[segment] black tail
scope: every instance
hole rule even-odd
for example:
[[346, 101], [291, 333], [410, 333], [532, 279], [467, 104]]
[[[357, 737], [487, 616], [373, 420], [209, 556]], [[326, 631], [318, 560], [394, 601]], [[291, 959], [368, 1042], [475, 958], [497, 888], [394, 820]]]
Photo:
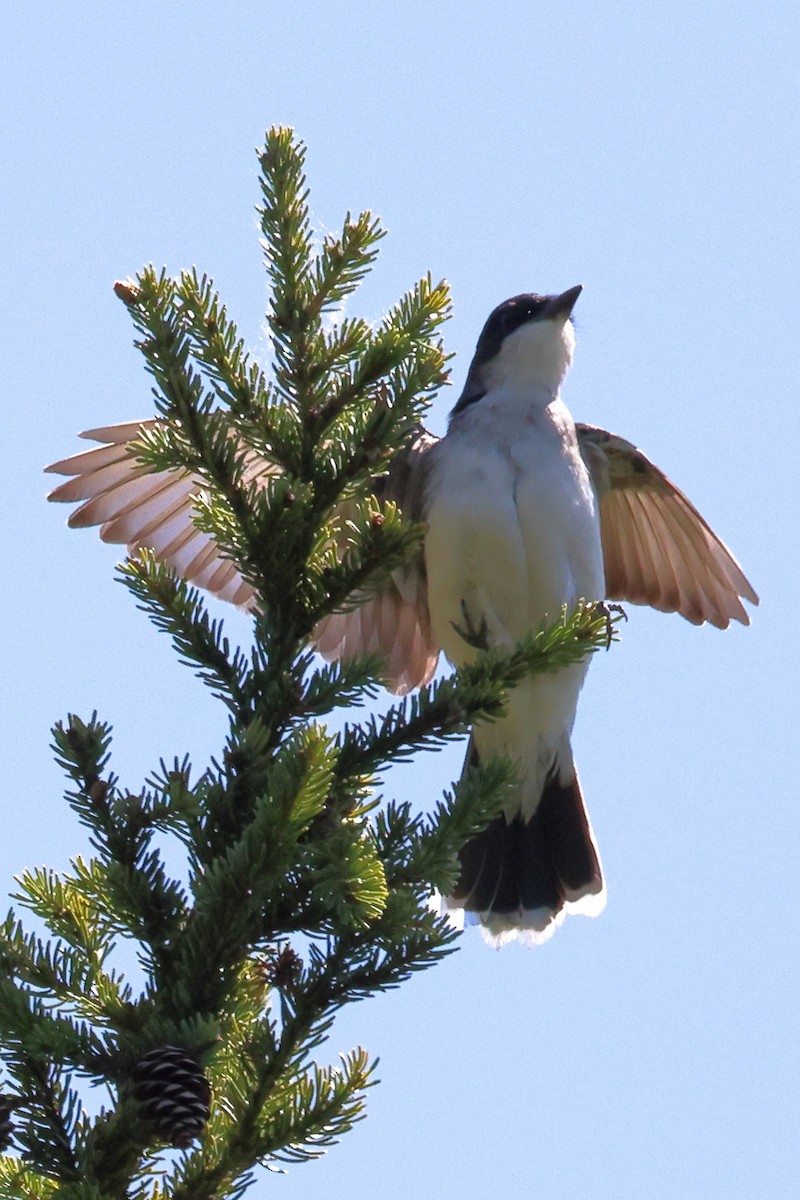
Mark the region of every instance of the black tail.
[[525, 821], [522, 816], [495, 818], [483, 832], [466, 843], [460, 854], [461, 876], [449, 903], [479, 915], [491, 932], [497, 934], [512, 930], [544, 932], [558, 917], [566, 905], [588, 912], [601, 911], [603, 890], [602, 870], [576, 774], [567, 782], [561, 782], [554, 767], [531, 819]]

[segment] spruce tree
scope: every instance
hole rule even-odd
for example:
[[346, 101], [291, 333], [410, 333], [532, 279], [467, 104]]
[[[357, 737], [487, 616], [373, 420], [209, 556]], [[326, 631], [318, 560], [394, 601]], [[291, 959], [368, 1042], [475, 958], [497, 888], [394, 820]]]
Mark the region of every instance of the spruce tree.
[[[383, 232], [370, 213], [346, 218], [340, 235], [313, 244], [301, 145], [287, 129], [273, 129], [260, 153], [263, 245], [271, 284], [269, 322], [275, 354], [270, 376], [247, 352], [211, 281], [191, 270], [174, 279], [150, 268], [115, 289], [131, 313], [162, 421], [141, 437], [137, 457], [149, 470], [190, 469], [206, 482], [195, 518], [236, 564], [259, 598], [250, 646], [233, 647], [201, 596], [145, 552], [123, 565], [121, 579], [181, 657], [229, 711], [228, 738], [200, 772], [177, 759], [131, 790], [120, 783], [110, 768], [111, 730], [99, 717], [70, 716], [54, 728], [55, 751], [70, 783], [65, 799], [90, 832], [93, 853], [62, 875], [40, 868], [23, 874], [15, 900], [34, 916], [29, 930], [12, 909], [0, 933], [0, 1033], [6, 1078], [0, 1096], [0, 1197], [201, 1200], [243, 1194], [261, 1165], [316, 1158], [361, 1117], [373, 1066], [361, 1047], [333, 1067], [315, 1061], [336, 1013], [345, 1004], [397, 985], [453, 950], [457, 933], [427, 905], [431, 888], [447, 894], [457, 880], [459, 847], [499, 811], [515, 765], [497, 760], [472, 771], [422, 817], [406, 801], [378, 803], [376, 788], [385, 767], [464, 733], [474, 719], [500, 713], [508, 689], [528, 672], [558, 669], [606, 643], [606, 617], [587, 606], [506, 654], [486, 652], [470, 667], [333, 734], [324, 723], [337, 710], [365, 704], [380, 688], [382, 663], [371, 657], [324, 665], [308, 646], [318, 620], [377, 588], [420, 542], [421, 530], [373, 494], [374, 481], [404, 446], [447, 373], [439, 329], [450, 308], [447, 286], [424, 278], [375, 326], [360, 318], [328, 320], [371, 268]], [[144, 981], [135, 988], [116, 967], [120, 947], [137, 953]], [[265, 486], [254, 486], [245, 469], [252, 451], [275, 466]], [[164, 849], [173, 839], [185, 849], [185, 876], [169, 873]], [[111, 1101], [98, 1114], [85, 1111], [86, 1087], [102, 1083]]]

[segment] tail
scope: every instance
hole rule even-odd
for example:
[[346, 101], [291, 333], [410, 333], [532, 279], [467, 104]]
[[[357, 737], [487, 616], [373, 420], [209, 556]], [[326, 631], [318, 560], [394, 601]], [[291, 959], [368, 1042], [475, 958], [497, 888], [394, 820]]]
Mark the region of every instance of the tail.
[[484, 926], [488, 939], [500, 945], [518, 935], [535, 944], [547, 940], [569, 912], [597, 916], [605, 906], [605, 892], [601, 864], [573, 763], [566, 773], [555, 764], [547, 778], [538, 803], [530, 817], [500, 815], [484, 831], [467, 842], [460, 853], [461, 873], [456, 889], [445, 902], [448, 909], [462, 908]]

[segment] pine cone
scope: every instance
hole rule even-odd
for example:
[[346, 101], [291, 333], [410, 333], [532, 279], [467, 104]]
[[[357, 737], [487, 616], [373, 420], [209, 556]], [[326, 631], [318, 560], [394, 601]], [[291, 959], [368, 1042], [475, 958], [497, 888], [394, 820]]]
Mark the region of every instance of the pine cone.
[[151, 1051], [140, 1060], [132, 1072], [133, 1096], [139, 1104], [142, 1119], [151, 1125], [158, 1138], [166, 1141], [175, 1148], [186, 1148], [201, 1134], [210, 1114], [211, 1089], [199, 1065], [186, 1050], [173, 1046], [162, 1046]]
[[10, 1146], [13, 1136], [14, 1128], [11, 1116], [14, 1109], [18, 1106], [19, 1102], [17, 1099], [9, 1096], [0, 1095], [0, 1153], [4, 1153]]
[[264, 977], [269, 985], [291, 996], [295, 991], [302, 978], [303, 968], [303, 961], [292, 948], [287, 944], [279, 950], [275, 950], [264, 957], [263, 964]]

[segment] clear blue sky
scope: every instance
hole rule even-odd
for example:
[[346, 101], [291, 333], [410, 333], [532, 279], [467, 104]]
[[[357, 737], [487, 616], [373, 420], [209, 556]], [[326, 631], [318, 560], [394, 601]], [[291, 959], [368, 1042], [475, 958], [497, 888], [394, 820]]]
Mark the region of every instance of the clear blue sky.
[[[696, 629], [679, 619], [630, 608], [621, 646], [594, 661], [576, 727], [576, 754], [608, 877], [609, 907], [597, 921], [572, 918], [544, 948], [489, 951], [474, 933], [451, 959], [393, 994], [354, 1006], [335, 1029], [330, 1057], [360, 1041], [382, 1060], [367, 1119], [321, 1162], [262, 1179], [251, 1194], [291, 1200], [346, 1194], [351, 1200], [565, 1195], [603, 1200], [790, 1200], [798, 1181], [798, 810], [795, 640], [798, 582], [798, 162], [800, 18], [796, 0], [538, 3], [201, 3], [6, 2], [0, 24], [3, 125], [2, 250], [4, 733], [2, 879], [39, 862], [62, 867], [86, 839], [60, 798], [61, 778], [50, 758], [48, 728], [60, 715], [98, 710], [116, 726], [114, 766], [133, 789], [159, 758], [190, 751], [199, 764], [221, 743], [225, 717], [113, 579], [115, 550], [64, 526], [65, 510], [46, 505], [43, 465], [78, 448], [77, 431], [150, 413], [149, 385], [111, 283], [151, 261], [175, 271], [192, 263], [213, 275], [248, 341], [263, 354], [266, 284], [257, 243], [255, 147], [270, 123], [291, 123], [308, 143], [315, 227], [337, 228], [346, 209], [372, 208], [390, 229], [377, 270], [350, 309], [375, 318], [425, 270], [451, 280], [456, 313], [446, 332], [458, 389], [483, 318], [498, 301], [521, 290], [560, 291], [580, 281], [577, 360], [565, 396], [576, 416], [632, 438], [681, 485], [738, 555], [763, 600], [750, 629]], [[429, 757], [391, 777], [389, 791], [432, 803], [460, 766], [455, 752]], [[438, 430], [456, 393], [451, 389], [433, 408]]]

